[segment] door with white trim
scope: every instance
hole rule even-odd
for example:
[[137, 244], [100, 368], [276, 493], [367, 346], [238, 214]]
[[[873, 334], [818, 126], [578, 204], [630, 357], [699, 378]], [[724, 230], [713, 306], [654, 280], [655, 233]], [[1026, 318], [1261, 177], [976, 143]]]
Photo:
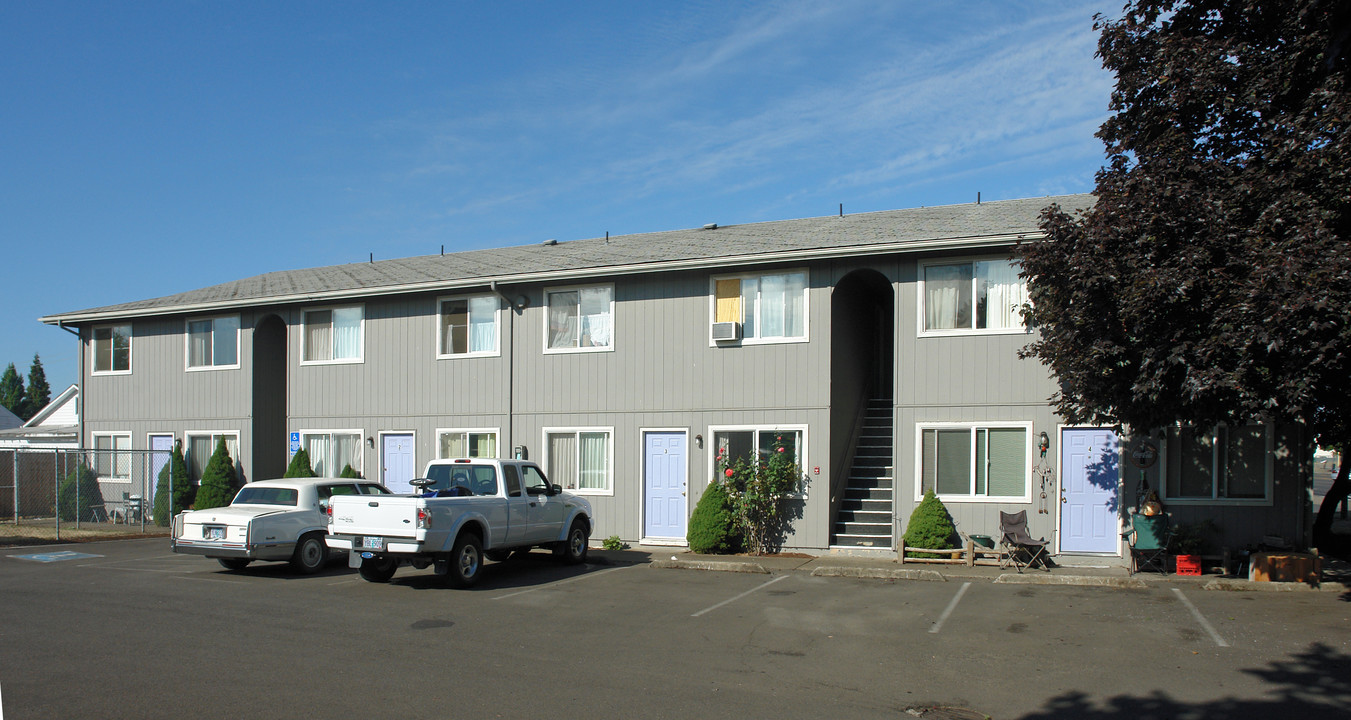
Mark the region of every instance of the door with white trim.
[[1060, 553], [1119, 553], [1120, 541], [1119, 507], [1120, 455], [1118, 437], [1112, 430], [1103, 428], [1066, 428], [1061, 430], [1061, 476]]
[[414, 438], [412, 433], [388, 433], [381, 436], [382, 442], [381, 462], [382, 466], [381, 483], [393, 493], [412, 493], [412, 487], [410, 482], [415, 476]]
[[644, 538], [682, 539], [686, 537], [687, 497], [687, 434], [683, 431], [649, 431], [644, 433]]

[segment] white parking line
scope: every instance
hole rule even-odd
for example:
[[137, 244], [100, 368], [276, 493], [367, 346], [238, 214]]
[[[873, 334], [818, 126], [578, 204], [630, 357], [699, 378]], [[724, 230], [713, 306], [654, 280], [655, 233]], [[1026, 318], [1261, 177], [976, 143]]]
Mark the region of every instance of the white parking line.
[[532, 588], [491, 598], [493, 600], [499, 600], [517, 596], [578, 581], [595, 577], [617, 571], [628, 569], [635, 566], [624, 566], [586, 574], [563, 580], [546, 585]]
[[1188, 598], [1177, 588], [1172, 588], [1173, 593], [1175, 593], [1179, 599], [1191, 612], [1194, 617], [1197, 621], [1219, 647], [1229, 647], [1228, 643], [1220, 637], [1215, 629], [1205, 618]]
[[789, 577], [788, 575], [784, 575], [766, 582], [750, 590], [744, 592], [734, 597], [721, 602], [691, 615], [691, 617], [698, 617], [756, 592], [766, 587]]
[[955, 609], [957, 605], [971, 584], [969, 581], [964, 583], [961, 587], [940, 616], [938, 620], [932, 625], [928, 632], [932, 634], [938, 633], [941, 629], [943, 625]]

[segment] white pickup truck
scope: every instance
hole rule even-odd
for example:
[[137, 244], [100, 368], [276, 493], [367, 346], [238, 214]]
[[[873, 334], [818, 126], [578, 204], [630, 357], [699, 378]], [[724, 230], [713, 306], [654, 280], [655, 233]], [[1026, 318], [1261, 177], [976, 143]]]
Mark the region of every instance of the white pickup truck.
[[585, 562], [594, 516], [589, 502], [550, 483], [537, 465], [525, 461], [473, 458], [429, 461], [423, 477], [411, 483], [422, 492], [411, 495], [333, 497], [329, 510], [327, 545], [332, 549], [349, 551], [349, 566], [358, 568], [363, 580], [388, 583], [401, 563], [420, 569], [431, 566], [455, 587], [469, 587], [478, 581], [484, 558], [496, 561], [504, 560], [514, 551], [540, 547], [550, 548], [565, 563]]

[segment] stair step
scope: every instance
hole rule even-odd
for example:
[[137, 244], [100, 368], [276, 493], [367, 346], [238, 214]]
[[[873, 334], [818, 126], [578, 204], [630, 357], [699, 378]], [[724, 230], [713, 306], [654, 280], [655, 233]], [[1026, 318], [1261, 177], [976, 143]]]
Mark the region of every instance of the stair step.
[[837, 526], [858, 523], [862, 524], [891, 526], [891, 514], [889, 510], [875, 511], [848, 511], [842, 510], [837, 518]]
[[846, 488], [844, 498], [847, 499], [864, 499], [883, 500], [889, 502], [893, 499], [893, 493], [891, 488]]
[[865, 536], [857, 535], [837, 534], [832, 539], [831, 544], [841, 546], [890, 548], [893, 546], [891, 536]]

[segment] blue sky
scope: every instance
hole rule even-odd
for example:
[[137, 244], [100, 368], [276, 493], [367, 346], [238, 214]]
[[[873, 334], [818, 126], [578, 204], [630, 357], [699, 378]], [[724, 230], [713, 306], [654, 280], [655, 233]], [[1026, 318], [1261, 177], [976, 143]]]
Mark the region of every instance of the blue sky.
[[1093, 134], [1105, 118], [1112, 79], [1095, 57], [1094, 13], [1116, 16], [1120, 2], [658, 2], [528, 3], [172, 2], [97, 3], [48, 1], [0, 3], [0, 239], [5, 265], [0, 322], [0, 367], [12, 361], [24, 374], [37, 351], [55, 393], [77, 378], [75, 337], [36, 321], [39, 316], [171, 294], [271, 271], [469, 249], [692, 227], [834, 214], [967, 202], [1090, 191], [1104, 151]]

